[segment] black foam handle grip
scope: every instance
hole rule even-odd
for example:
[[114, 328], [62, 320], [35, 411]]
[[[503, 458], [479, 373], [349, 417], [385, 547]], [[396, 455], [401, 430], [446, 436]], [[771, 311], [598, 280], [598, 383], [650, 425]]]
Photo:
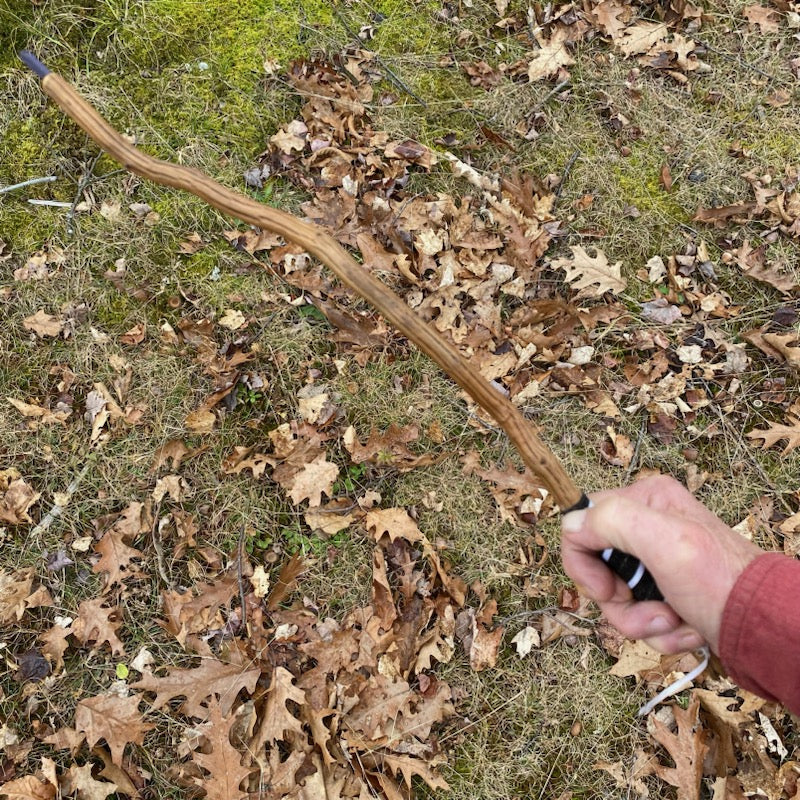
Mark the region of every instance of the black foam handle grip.
[[[624, 581], [631, 590], [633, 596], [637, 601], [650, 600], [662, 601], [664, 598], [651, 574], [640, 560], [629, 554], [612, 548], [608, 548], [600, 553], [601, 559], [608, 565], [610, 569]], [[591, 506], [591, 500], [584, 494], [576, 504], [563, 513], [587, 508]]]

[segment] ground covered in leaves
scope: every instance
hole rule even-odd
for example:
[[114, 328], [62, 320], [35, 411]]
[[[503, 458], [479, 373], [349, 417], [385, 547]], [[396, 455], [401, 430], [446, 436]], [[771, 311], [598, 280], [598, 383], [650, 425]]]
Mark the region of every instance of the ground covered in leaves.
[[404, 798], [411, 796], [482, 798], [658, 797], [780, 800], [797, 796], [799, 738], [790, 714], [737, 688], [713, 662], [691, 689], [637, 721], [636, 706], [699, 662], [693, 654], [665, 657], [618, 636], [566, 580], [559, 566], [556, 510], [537, 478], [522, 470], [495, 422], [300, 248], [119, 171], [42, 96], [35, 79], [14, 63], [13, 48], [29, 45], [149, 152], [203, 168], [230, 186], [322, 225], [463, 353], [528, 415], [580, 484], [592, 490], [659, 473], [673, 474], [743, 535], [795, 557], [800, 549], [800, 404], [797, 399], [800, 196], [793, 101], [800, 62], [800, 9], [785, 0], [714, 7], [620, 2], [526, 6], [506, 3], [242, 4], [240, 9], [155, 0], [51, 7], [15, 2], [0, 9], [0, 185], [51, 175], [55, 180], [0, 194], [0, 627], [0, 797]]

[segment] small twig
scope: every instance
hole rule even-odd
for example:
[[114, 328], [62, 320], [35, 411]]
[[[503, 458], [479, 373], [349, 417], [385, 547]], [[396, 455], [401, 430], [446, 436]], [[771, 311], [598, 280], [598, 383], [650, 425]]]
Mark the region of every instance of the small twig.
[[164, 554], [160, 539], [160, 530], [161, 526], [159, 516], [160, 502], [153, 511], [153, 523], [151, 529], [151, 536], [156, 556], [156, 565], [160, 576], [166, 586], [171, 589], [174, 584], [167, 574], [164, 562]]
[[39, 184], [52, 182], [57, 180], [57, 176], [48, 176], [44, 177], [35, 178], [11, 185], [0, 187], [0, 194], [2, 194], [17, 190], [21, 188]]
[[571, 86], [571, 80], [567, 79], [558, 84], [538, 103], [533, 108], [527, 115], [529, 117], [537, 112], [546, 105], [549, 101], [551, 99], [562, 91], [562, 90]]
[[[380, 57], [377, 52], [371, 51], [371, 54], [375, 62], [385, 74], [389, 81], [399, 89], [407, 94], [419, 103], [424, 108], [428, 108], [427, 103], [412, 90]], [[338, 10], [334, 9], [334, 13], [348, 33], [359, 46], [364, 44], [360, 37], [350, 26], [345, 18]]]
[[66, 219], [66, 230], [67, 236], [71, 237], [74, 233], [73, 223], [75, 215], [76, 208], [81, 196], [91, 181], [94, 169], [102, 154], [101, 150], [92, 161], [88, 169], [80, 178], [78, 182], [77, 188]]
[[709, 51], [726, 59], [734, 62], [745, 68], [753, 71], [772, 81], [780, 83], [782, 82], [777, 76], [770, 74], [750, 63], [745, 61], [739, 57], [717, 49], [705, 42], [697, 39], [697, 43]]
[[637, 465], [640, 450], [643, 438], [646, 431], [648, 416], [648, 414], [645, 410], [642, 421], [631, 461], [625, 475], [624, 484], [627, 484], [630, 480], [632, 474]]
[[44, 532], [49, 528], [53, 521], [62, 515], [64, 507], [76, 490], [88, 471], [92, 461], [91, 459], [86, 462], [81, 470], [73, 479], [68, 486], [63, 496], [63, 504], [55, 503], [50, 510], [40, 522], [31, 531], [29, 536], [35, 537]]
[[45, 206], [63, 208], [70, 208], [72, 204], [68, 202], [62, 201], [44, 200], [28, 198], [27, 201], [29, 204], [37, 206]]
[[243, 569], [244, 551], [244, 543], [246, 531], [246, 526], [243, 525], [239, 537], [237, 549], [237, 576], [239, 593], [241, 605], [241, 624], [240, 629], [243, 630], [246, 628], [247, 619], [246, 600], [244, 585]]
[[575, 150], [566, 164], [560, 181], [554, 193], [553, 209], [554, 209], [561, 195], [564, 186], [571, 172], [573, 165], [581, 154], [581, 150]]

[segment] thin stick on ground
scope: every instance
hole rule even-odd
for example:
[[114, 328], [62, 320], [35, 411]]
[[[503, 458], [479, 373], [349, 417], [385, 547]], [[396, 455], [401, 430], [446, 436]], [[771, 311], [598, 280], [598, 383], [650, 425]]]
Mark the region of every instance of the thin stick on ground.
[[35, 178], [11, 185], [0, 187], [0, 194], [3, 194], [18, 190], [23, 188], [44, 183], [53, 182], [57, 180], [57, 176], [47, 176], [43, 177]]

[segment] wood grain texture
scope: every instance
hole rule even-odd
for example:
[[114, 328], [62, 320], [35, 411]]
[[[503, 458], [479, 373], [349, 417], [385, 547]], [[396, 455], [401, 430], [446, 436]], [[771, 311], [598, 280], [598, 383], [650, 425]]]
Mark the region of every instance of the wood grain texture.
[[485, 410], [490, 414], [505, 431], [527, 465], [540, 479], [563, 510], [579, 502], [582, 494], [558, 460], [536, 434], [532, 426], [515, 406], [479, 373], [477, 369], [432, 327], [421, 319], [404, 302], [354, 260], [336, 241], [317, 226], [265, 205], [225, 187], [198, 170], [151, 157], [126, 141], [73, 87], [57, 74], [49, 73], [42, 80], [43, 89], [99, 146], [131, 172], [156, 183], [191, 192], [227, 215], [278, 234], [302, 247], [333, 271], [341, 281], [371, 304], [396, 328], [432, 359]]

